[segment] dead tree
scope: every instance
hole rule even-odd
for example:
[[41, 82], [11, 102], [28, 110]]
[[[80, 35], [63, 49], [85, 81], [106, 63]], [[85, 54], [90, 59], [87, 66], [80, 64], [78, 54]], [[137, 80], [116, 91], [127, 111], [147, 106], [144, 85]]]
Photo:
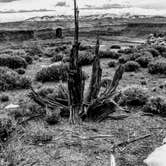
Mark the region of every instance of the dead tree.
[[79, 123], [80, 121], [79, 113], [82, 107], [83, 97], [84, 87], [84, 83], [82, 75], [82, 70], [78, 63], [79, 44], [78, 37], [79, 31], [79, 27], [78, 23], [79, 15], [78, 6], [77, 8], [76, 0], [74, 0], [74, 6], [75, 24], [75, 30], [74, 39], [74, 43], [73, 47], [71, 51], [69, 65], [68, 86], [69, 96], [70, 115], [70, 116], [69, 120], [71, 124]]
[[68, 100], [61, 99], [57, 98], [58, 99], [44, 98], [44, 99], [37, 95], [33, 89], [32, 90], [29, 96], [33, 100], [43, 107], [55, 109], [53, 108], [63, 108], [67, 109], [70, 113], [69, 120], [71, 124], [78, 124], [82, 119], [86, 117], [90, 120], [96, 121], [100, 121], [105, 118], [110, 114], [118, 110], [122, 109], [116, 102], [112, 100], [112, 98], [121, 79], [124, 71], [124, 68], [121, 64], [116, 71], [112, 82], [105, 89], [102, 93], [100, 92], [101, 88], [101, 84], [102, 70], [100, 65], [99, 42], [99, 36], [97, 39], [95, 51], [95, 55], [92, 67], [92, 74], [91, 79], [88, 90], [84, 98], [84, 89], [85, 81], [83, 78], [82, 69], [79, 65], [78, 62], [79, 46], [80, 44], [78, 39], [79, 35], [79, 13], [77, 5], [75, 0], [74, 1], [74, 8], [75, 24], [74, 43], [70, 55], [69, 67], [68, 80]]

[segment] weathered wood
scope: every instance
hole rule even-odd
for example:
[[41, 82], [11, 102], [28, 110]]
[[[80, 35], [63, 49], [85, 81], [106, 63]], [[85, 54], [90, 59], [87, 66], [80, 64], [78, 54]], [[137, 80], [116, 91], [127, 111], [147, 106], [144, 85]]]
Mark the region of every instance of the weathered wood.
[[92, 74], [90, 84], [88, 89], [87, 96], [85, 100], [88, 104], [89, 103], [97, 98], [100, 90], [101, 78], [102, 74], [102, 70], [100, 64], [99, 49], [100, 45], [99, 44], [99, 40], [98, 38], [96, 44], [95, 55], [94, 60], [92, 68]]
[[124, 66], [122, 65], [120, 65], [116, 71], [114, 75], [113, 80], [110, 85], [111, 86], [108, 86], [105, 90], [100, 96], [100, 100], [108, 99], [109, 98], [113, 95], [116, 90], [116, 89], [119, 84], [119, 82], [122, 78], [124, 71]]
[[79, 45], [80, 45], [78, 41], [79, 28], [78, 21], [79, 13], [78, 8], [76, 2], [76, 0], [74, 0], [74, 7], [75, 25], [74, 44], [72, 49], [71, 51], [69, 65], [68, 84], [69, 98], [70, 112], [70, 116], [69, 120], [71, 124], [75, 124], [80, 122], [79, 113], [82, 108], [83, 94], [84, 87], [83, 86], [83, 75], [81, 67], [79, 67], [78, 63], [78, 59]]
[[87, 109], [84, 116], [86, 115], [89, 120], [96, 121], [100, 121], [105, 118], [109, 116], [109, 114], [110, 114], [118, 110], [124, 110], [118, 104], [111, 99], [111, 98], [115, 91], [122, 77], [124, 71], [124, 67], [120, 65], [118, 69], [116, 71], [114, 75], [113, 81], [111, 83], [101, 95], [101, 96], [96, 98], [95, 100], [91, 101], [87, 107]]

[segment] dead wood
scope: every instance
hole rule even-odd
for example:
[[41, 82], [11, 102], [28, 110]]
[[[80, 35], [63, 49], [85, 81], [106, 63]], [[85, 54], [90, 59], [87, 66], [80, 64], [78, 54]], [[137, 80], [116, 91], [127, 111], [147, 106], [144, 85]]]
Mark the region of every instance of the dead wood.
[[100, 86], [101, 82], [102, 71], [100, 63], [99, 50], [99, 39], [97, 38], [95, 53], [95, 56], [92, 68], [92, 75], [89, 87], [85, 101], [89, 103], [97, 98], [100, 90]]
[[144, 139], [148, 138], [152, 136], [151, 134], [146, 134], [148, 135], [141, 136], [131, 140], [127, 140], [113, 145], [112, 150], [115, 151], [115, 149], [120, 147], [129, 145], [130, 144]]
[[74, 7], [75, 25], [74, 44], [72, 49], [71, 51], [69, 65], [68, 84], [69, 98], [70, 112], [70, 116], [69, 120], [71, 124], [75, 124], [80, 122], [79, 112], [82, 110], [83, 92], [84, 90], [83, 84], [84, 86], [83, 79], [83, 75], [81, 67], [79, 67], [78, 62], [78, 57], [79, 45], [80, 45], [78, 41], [79, 27], [79, 13], [78, 8], [76, 2], [76, 0], [74, 0]]
[[101, 95], [101, 96], [97, 98], [98, 99], [92, 101], [88, 106], [86, 112], [86, 114], [89, 120], [96, 121], [101, 121], [106, 118], [110, 114], [117, 111], [118, 110], [125, 110], [119, 106], [116, 102], [111, 99], [121, 79], [124, 72], [124, 68], [121, 64], [118, 69], [116, 71], [112, 82], [111, 83], [105, 90]]
[[107, 99], [113, 96], [113, 95], [116, 90], [116, 89], [119, 84], [119, 82], [122, 78], [124, 71], [124, 66], [122, 65], [120, 65], [116, 71], [114, 75], [113, 79], [111, 83], [100, 96], [100, 99]]
[[109, 116], [104, 118], [99, 121], [101, 122], [108, 119], [111, 120], [122, 120], [129, 117], [128, 115], [124, 115], [112, 116], [111, 115]]
[[118, 110], [123, 110], [118, 104], [111, 99], [115, 92], [120, 80], [121, 80], [124, 72], [124, 68], [121, 64], [116, 71], [112, 81], [108, 85], [103, 93], [100, 96], [99, 94], [101, 86], [101, 82], [102, 70], [100, 65], [99, 50], [99, 38], [97, 39], [94, 60], [92, 68], [92, 75], [87, 94], [85, 98], [83, 97], [84, 91], [85, 81], [83, 78], [83, 73], [81, 68], [78, 63], [78, 59], [79, 47], [80, 44], [78, 39], [79, 35], [79, 13], [77, 5], [76, 0], [74, 0], [74, 11], [75, 25], [74, 42], [73, 46], [71, 50], [69, 62], [68, 83], [68, 101], [58, 98], [53, 99], [48, 97], [42, 98], [31, 88], [32, 91], [29, 96], [37, 103], [43, 107], [48, 108], [55, 108], [59, 107], [70, 111], [70, 115], [69, 120], [71, 124], [75, 124], [80, 122], [80, 114], [82, 118], [86, 117], [90, 120], [96, 121], [100, 121], [107, 117], [110, 114]]

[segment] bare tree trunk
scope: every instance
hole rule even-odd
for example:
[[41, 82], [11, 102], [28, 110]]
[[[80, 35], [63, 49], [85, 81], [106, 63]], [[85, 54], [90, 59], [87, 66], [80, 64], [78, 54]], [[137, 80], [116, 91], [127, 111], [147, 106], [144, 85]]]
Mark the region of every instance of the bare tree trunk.
[[83, 84], [84, 86], [83, 80], [82, 71], [78, 64], [78, 58], [79, 44], [78, 40], [79, 28], [78, 22], [79, 12], [77, 7], [76, 0], [74, 0], [74, 8], [75, 22], [75, 26], [74, 43], [73, 48], [72, 48], [70, 56], [69, 71], [68, 85], [69, 95], [70, 114], [70, 116], [69, 120], [71, 124], [75, 124], [80, 122], [79, 112], [81, 111], [82, 107], [83, 93], [84, 89]]
[[89, 103], [97, 98], [100, 90], [101, 78], [102, 74], [102, 70], [100, 64], [99, 49], [99, 40], [97, 37], [97, 40], [95, 52], [95, 56], [92, 68], [92, 75], [89, 87], [87, 94], [87, 96], [85, 100], [88, 104]]

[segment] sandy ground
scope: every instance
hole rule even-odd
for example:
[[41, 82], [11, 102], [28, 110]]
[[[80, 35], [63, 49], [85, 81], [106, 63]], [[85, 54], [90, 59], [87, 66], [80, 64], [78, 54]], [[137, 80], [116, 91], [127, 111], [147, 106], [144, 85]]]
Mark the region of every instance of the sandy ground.
[[[111, 146], [112, 148], [113, 143], [117, 143], [135, 138], [147, 134], [152, 134], [149, 138], [136, 142], [124, 147], [117, 149], [114, 154], [116, 158], [117, 166], [144, 166], [143, 161], [154, 149], [160, 145], [166, 133], [165, 127], [166, 119], [161, 117], [156, 116], [150, 117], [142, 115], [141, 108], [131, 108], [129, 113], [119, 112], [115, 113], [115, 115], [127, 115], [127, 118], [120, 120], [112, 120], [108, 119], [100, 123], [85, 122], [79, 126], [70, 126], [67, 119], [63, 119], [60, 124], [53, 126], [46, 125], [42, 120], [34, 120], [30, 121], [24, 126], [18, 129], [23, 132], [15, 134], [9, 143], [15, 163], [18, 166], [91, 166], [110, 166], [110, 158], [112, 151]], [[141, 85], [141, 81], [146, 81], [146, 85], [143, 85], [148, 88], [151, 95], [165, 95], [166, 91], [165, 87], [162, 89], [158, 86], [165, 83], [165, 76], [153, 76], [147, 73], [147, 69], [142, 69], [137, 72], [125, 73], [118, 89], [135, 84]], [[10, 91], [4, 92], [10, 96], [10, 101], [6, 103], [1, 103], [0, 107], [2, 116], [4, 113], [4, 107], [10, 103], [14, 103], [17, 104], [20, 99], [27, 101], [29, 100], [26, 96], [29, 90], [19, 90], [15, 91]], [[25, 75], [34, 80], [36, 72], [40, 70], [42, 66], [51, 64], [50, 59], [44, 57], [39, 60], [34, 61], [33, 64], [28, 66]], [[37, 135], [39, 133], [47, 133], [53, 136], [53, 141], [47, 144], [32, 145], [29, 139], [32, 133]], [[102, 78], [112, 78], [116, 68], [108, 68], [108, 62], [112, 59], [102, 59], [101, 64], [103, 71]], [[83, 137], [87, 137], [99, 135], [110, 135], [110, 137], [88, 140], [73, 137], [77, 134]], [[42, 84], [37, 82], [33, 82], [33, 87], [44, 86], [56, 86], [56, 83], [48, 83]], [[90, 76], [91, 74], [91, 66], [87, 66], [82, 69]], [[112, 41], [102, 41], [102, 44], [108, 46], [112, 44]], [[81, 42], [90, 42], [82, 39]], [[90, 44], [95, 43], [94, 39]], [[88, 86], [89, 79], [87, 83]]]

